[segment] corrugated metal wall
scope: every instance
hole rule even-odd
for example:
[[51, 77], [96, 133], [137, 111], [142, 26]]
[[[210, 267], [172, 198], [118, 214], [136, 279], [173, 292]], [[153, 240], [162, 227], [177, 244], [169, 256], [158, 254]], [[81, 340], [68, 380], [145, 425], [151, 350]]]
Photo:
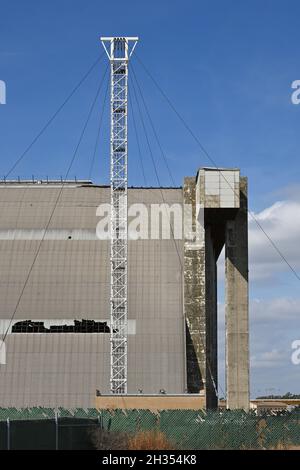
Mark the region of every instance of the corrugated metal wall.
[[[99, 204], [109, 202], [110, 188], [65, 186], [51, 222], [14, 320], [89, 319], [109, 320], [110, 269], [109, 264], [109, 242], [98, 240], [95, 236], [96, 226], [100, 219], [95, 213]], [[128, 393], [136, 393], [140, 388], [146, 393], [156, 393], [162, 388], [171, 393], [183, 393], [185, 386], [184, 331], [181, 266], [173, 239], [129, 241], [129, 318], [135, 321], [136, 334], [129, 334], [129, 353], [128, 362], [129, 376]], [[105, 393], [109, 392], [109, 333], [62, 333], [40, 334], [15, 333], [8, 335], [5, 342], [6, 352], [6, 364], [0, 364], [0, 406], [93, 406], [96, 388]], [[7, 184], [0, 187], [0, 318], [3, 334], [4, 320], [10, 319], [49, 218], [60, 188], [51, 186], [23, 185], [15, 186]], [[163, 199], [159, 189], [130, 189], [128, 202], [151, 203], [182, 203], [182, 189], [164, 189]], [[182, 240], [177, 240], [178, 253], [182, 256]]]

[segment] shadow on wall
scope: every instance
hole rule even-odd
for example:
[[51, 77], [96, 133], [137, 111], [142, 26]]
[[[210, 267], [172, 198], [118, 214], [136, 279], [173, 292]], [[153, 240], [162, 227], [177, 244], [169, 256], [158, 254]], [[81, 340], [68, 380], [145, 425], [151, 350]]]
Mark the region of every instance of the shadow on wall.
[[188, 393], [198, 393], [203, 390], [204, 386], [201, 373], [199, 366], [195, 349], [189, 329], [187, 322], [186, 323], [186, 344], [187, 366], [187, 385]]

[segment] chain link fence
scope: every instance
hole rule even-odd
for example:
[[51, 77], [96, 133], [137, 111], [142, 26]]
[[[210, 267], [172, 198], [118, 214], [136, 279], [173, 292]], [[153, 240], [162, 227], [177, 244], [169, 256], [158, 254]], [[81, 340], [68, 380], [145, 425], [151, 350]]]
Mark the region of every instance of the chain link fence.
[[[254, 412], [246, 413], [242, 411], [167, 410], [156, 413], [145, 410], [124, 410], [68, 409], [34, 408], [22, 409], [10, 408], [4, 409], [0, 407], [0, 449], [94, 449], [96, 440], [100, 445], [105, 433], [106, 448], [113, 450], [117, 436], [133, 436], [158, 432], [163, 435], [169, 443], [170, 449], [187, 450], [210, 449], [261, 449], [295, 447], [300, 446], [300, 408], [273, 416], [257, 416]], [[92, 439], [98, 434], [98, 439]]]

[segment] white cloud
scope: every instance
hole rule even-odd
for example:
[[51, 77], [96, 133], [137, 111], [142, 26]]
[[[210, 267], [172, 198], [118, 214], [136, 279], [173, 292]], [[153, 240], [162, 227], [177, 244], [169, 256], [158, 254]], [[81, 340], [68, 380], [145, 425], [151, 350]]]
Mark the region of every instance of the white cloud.
[[250, 302], [250, 316], [251, 322], [263, 322], [265, 321], [269, 324], [270, 321], [281, 320], [284, 322], [295, 320], [300, 320], [300, 299], [291, 298], [283, 297], [275, 298], [267, 301], [263, 301], [259, 299], [255, 299]]
[[[300, 197], [297, 191], [293, 189], [294, 200], [289, 200], [277, 201], [271, 206], [258, 213], [253, 213], [255, 218], [269, 237], [287, 260], [300, 276], [300, 251], [299, 247], [300, 235]], [[253, 217], [249, 213], [249, 280], [267, 283], [276, 282], [280, 274], [290, 270], [287, 264], [281, 257], [265, 234], [255, 221]], [[218, 265], [218, 277], [220, 281], [224, 281], [224, 250], [222, 251]]]
[[[249, 310], [250, 328], [250, 367], [251, 385], [254, 395], [258, 393], [258, 388], [262, 387], [271, 386], [277, 388], [281, 385], [282, 391], [298, 391], [299, 385], [299, 378], [300, 366], [293, 365], [291, 358], [293, 351], [292, 344], [295, 339], [300, 339], [300, 298], [279, 297], [267, 300], [257, 299], [250, 300]], [[224, 303], [220, 302], [218, 305], [219, 323], [218, 342], [219, 340], [219, 369], [221, 386], [225, 388], [225, 374], [224, 370], [225, 364], [225, 344]]]
[[276, 367], [286, 366], [290, 361], [290, 351], [279, 350], [277, 349], [272, 349], [271, 351], [267, 351], [260, 353], [252, 355], [250, 359], [251, 368], [267, 368], [267, 369]]
[[[254, 215], [265, 231], [287, 260], [296, 270], [300, 268], [300, 252], [299, 248], [300, 232], [300, 201], [287, 200], [277, 202], [270, 207]], [[261, 229], [256, 223], [250, 215], [249, 218], [249, 250], [250, 272], [250, 279], [254, 280], [272, 278], [281, 272], [289, 270], [288, 266], [279, 255]]]

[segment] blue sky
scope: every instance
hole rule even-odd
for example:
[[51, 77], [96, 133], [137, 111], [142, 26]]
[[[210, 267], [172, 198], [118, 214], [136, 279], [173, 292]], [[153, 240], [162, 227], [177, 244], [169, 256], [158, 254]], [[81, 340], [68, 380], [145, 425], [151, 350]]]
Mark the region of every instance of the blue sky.
[[[291, 103], [291, 83], [300, 78], [300, 57], [298, 53], [300, 4], [296, 1], [270, 0], [232, 0], [140, 1], [64, 0], [40, 1], [2, 0], [0, 6], [0, 78], [7, 84], [7, 104], [0, 107], [0, 176], [5, 174], [102, 51], [99, 35], [139, 35], [137, 54], [146, 65], [218, 165], [240, 167], [243, 174], [249, 176], [249, 199], [251, 208], [298, 271], [300, 267], [298, 242], [300, 234], [299, 138], [300, 122], [300, 107]], [[268, 390], [299, 392], [299, 367], [290, 363], [291, 341], [300, 338], [299, 315], [300, 308], [299, 283], [256, 228], [250, 223], [251, 335], [251, 383], [253, 395]], [[95, 70], [49, 128], [27, 155], [11, 176], [30, 177], [59, 177], [65, 173], [107, 63], [104, 57]], [[195, 174], [197, 167], [211, 165], [169, 108], [135, 59], [131, 61], [141, 85], [176, 184], [181, 185], [183, 176]], [[103, 88], [70, 176], [87, 178], [89, 174], [104, 95]], [[109, 159], [108, 135], [109, 113], [106, 105], [103, 126], [92, 175], [93, 182], [108, 183]], [[130, 122], [129, 133], [129, 182], [133, 185], [143, 184], [134, 132]], [[152, 138], [154, 151], [162, 185], [170, 185], [171, 181], [158, 149]], [[148, 184], [157, 185], [155, 175], [146, 147], [142, 141], [143, 158]]]

